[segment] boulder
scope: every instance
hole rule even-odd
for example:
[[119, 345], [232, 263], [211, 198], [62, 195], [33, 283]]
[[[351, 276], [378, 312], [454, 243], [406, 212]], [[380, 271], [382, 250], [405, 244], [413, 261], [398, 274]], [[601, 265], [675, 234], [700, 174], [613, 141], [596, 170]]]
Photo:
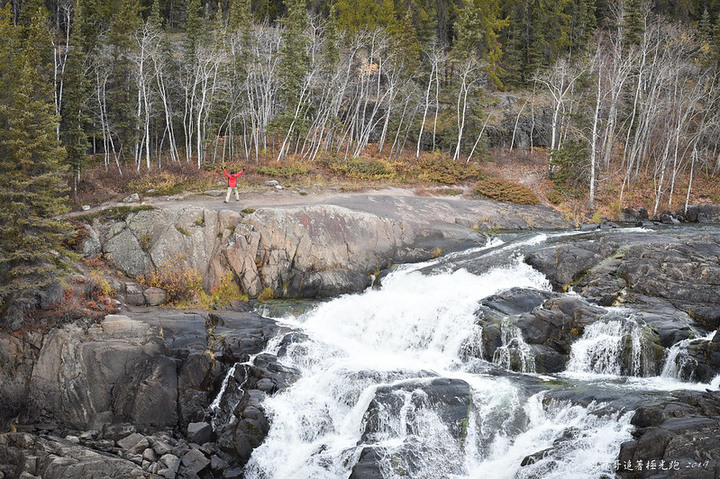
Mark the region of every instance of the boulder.
[[172, 427], [178, 423], [177, 407], [178, 395], [177, 367], [174, 360], [165, 356], [158, 355], [150, 358], [142, 358], [133, 364], [114, 386], [112, 403], [114, 415], [124, 421], [130, 422], [144, 428]]
[[[460, 454], [467, 430], [472, 399], [471, 387], [463, 380], [446, 378], [434, 378], [427, 380], [407, 381], [396, 385], [378, 387], [365, 413], [363, 421], [365, 426], [358, 445], [363, 447], [359, 461], [354, 467], [350, 477], [360, 479], [386, 476], [382, 473], [388, 465], [398, 474], [413, 477], [437, 477], [441, 470], [443, 475], [459, 474], [462, 470]], [[424, 435], [431, 426], [434, 433], [430, 436]], [[393, 446], [386, 446], [391, 439], [395, 440]], [[457, 456], [457, 463], [447, 459]], [[439, 457], [445, 459], [441, 465], [437, 462]], [[437, 454], [438, 449], [442, 449], [442, 454]], [[427, 425], [428, 420], [433, 426]]]
[[524, 341], [530, 345], [535, 359], [535, 371], [549, 373], [563, 371], [570, 356], [572, 343], [581, 337], [586, 327], [594, 322], [607, 313], [605, 309], [591, 304], [577, 296], [564, 296], [550, 299], [530, 313], [521, 314], [516, 325], [521, 330]]
[[120, 315], [108, 315], [102, 322], [83, 331], [79, 326], [71, 324], [50, 331], [46, 336], [33, 369], [30, 389], [34, 401], [60, 421], [81, 430], [98, 428], [113, 421], [133, 420], [140, 426], [163, 426], [176, 424], [175, 411], [177, 384], [175, 363], [165, 355], [167, 351], [159, 330], [145, 323]]
[[208, 322], [213, 325], [212, 334], [215, 340], [215, 350], [234, 361], [247, 361], [250, 356], [258, 353], [265, 349], [267, 343], [278, 331], [277, 323], [273, 320], [259, 316], [255, 313], [213, 312], [208, 315]]
[[136, 283], [126, 283], [125, 288], [125, 301], [128, 305], [135, 306], [141, 306], [145, 304], [146, 299], [143, 291], [143, 287]]
[[262, 405], [267, 393], [271, 394], [280, 391], [297, 377], [298, 372], [280, 364], [275, 356], [267, 354], [261, 354], [253, 360], [253, 365], [243, 364], [236, 364], [227, 379], [223, 395], [216, 400], [213, 417], [213, 423], [218, 445], [222, 451], [230, 455], [241, 465], [246, 464], [254, 448], [260, 445], [267, 435], [270, 426]]
[[201, 445], [211, 441], [214, 437], [213, 431], [211, 425], [206, 422], [197, 422], [188, 424], [187, 433], [187, 438], [189, 442], [194, 443]]
[[506, 315], [517, 315], [530, 312], [535, 308], [541, 305], [547, 300], [557, 295], [547, 291], [522, 288], [513, 288], [508, 290], [484, 299], [480, 304], [500, 312]]
[[150, 444], [147, 438], [141, 434], [133, 433], [128, 436], [118, 441], [117, 443], [119, 447], [133, 454], [143, 453], [149, 446]]
[[179, 471], [186, 477], [197, 477], [200, 472], [207, 468], [210, 464], [210, 460], [200, 451], [196, 449], [191, 449], [183, 455], [181, 462], [182, 466]]
[[720, 374], [720, 335], [716, 334], [712, 340], [699, 340], [691, 341], [687, 349], [687, 355], [690, 359], [689, 363], [685, 365], [685, 370], [681, 371], [682, 376], [685, 380], [709, 383]]
[[150, 287], [151, 288], [146, 288], [143, 292], [145, 303], [150, 306], [158, 306], [166, 303], [167, 299], [167, 292], [160, 288]]
[[[707, 392], [687, 391], [676, 393], [676, 399], [638, 408], [631, 422], [637, 427], [632, 440], [622, 444], [618, 458], [619, 469], [618, 474], [624, 478], [655, 478], [708, 479], [720, 477], [720, 437], [716, 434], [720, 424], [720, 392]], [[655, 467], [651, 469], [650, 460]]]
[[93, 450], [63, 439], [51, 437], [43, 437], [26, 433], [0, 433], [0, 475], [4, 473], [6, 477], [41, 477], [45, 479], [54, 479], [102, 477], [119, 477], [131, 479], [145, 479], [148, 474], [137, 464], [125, 459]]

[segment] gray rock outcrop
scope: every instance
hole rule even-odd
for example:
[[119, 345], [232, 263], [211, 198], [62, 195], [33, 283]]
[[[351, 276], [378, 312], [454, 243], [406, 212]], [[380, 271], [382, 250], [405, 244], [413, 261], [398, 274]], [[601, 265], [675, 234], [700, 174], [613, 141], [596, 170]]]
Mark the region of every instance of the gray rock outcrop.
[[[351, 197], [336, 200], [336, 204], [272, 207], [242, 212], [190, 206], [138, 211], [108, 222], [94, 221], [89, 230], [85, 250], [90, 254], [103, 253], [119, 269], [132, 278], [180, 262], [198, 272], [207, 290], [229, 274], [248, 295], [255, 297], [267, 287], [283, 297], [323, 297], [362, 290], [370, 284], [371, 274], [394, 263], [429, 259], [439, 251], [448, 251], [486, 242], [481, 230], [497, 228], [524, 229], [531, 228], [562, 228], [568, 225], [553, 209], [537, 206], [510, 206], [479, 200], [432, 199], [420, 197], [367, 196], [360, 199]], [[156, 301], [145, 295], [144, 302]]]
[[[633, 440], [623, 443], [619, 455], [619, 476], [623, 478], [684, 479], [711, 479], [720, 477], [720, 440], [716, 432], [720, 427], [720, 393], [687, 391], [676, 393], [676, 399], [649, 406], [640, 407], [633, 417], [632, 422], [636, 427]], [[652, 460], [655, 468], [645, 466], [638, 468], [638, 463], [645, 464]]]

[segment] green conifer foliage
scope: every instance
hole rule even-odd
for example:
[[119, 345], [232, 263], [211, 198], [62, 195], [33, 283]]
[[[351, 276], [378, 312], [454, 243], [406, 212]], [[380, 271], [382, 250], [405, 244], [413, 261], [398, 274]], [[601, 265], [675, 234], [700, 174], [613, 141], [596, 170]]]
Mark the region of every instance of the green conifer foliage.
[[288, 15], [284, 20], [283, 42], [280, 53], [281, 61], [279, 73], [282, 87], [282, 94], [285, 100], [286, 113], [292, 117], [300, 101], [301, 91], [309, 65], [309, 59], [306, 52], [307, 38], [304, 33], [307, 23], [306, 0], [286, 0]]
[[117, 137], [119, 145], [115, 145], [123, 154], [132, 157], [134, 144], [138, 135], [138, 121], [135, 108], [137, 101], [137, 90], [132, 75], [133, 69], [130, 57], [137, 47], [132, 35], [140, 25], [139, 10], [139, 5], [136, 0], [121, 0], [120, 4], [111, 19], [110, 28], [107, 34], [107, 45], [109, 49], [111, 74], [109, 78], [107, 97], [108, 113], [112, 133]]
[[642, 0], [627, 0], [625, 7], [623, 19], [624, 44], [628, 46], [638, 45], [641, 43], [644, 33], [645, 28], [643, 15], [641, 10]]
[[453, 48], [453, 56], [460, 62], [466, 61], [473, 56], [485, 62], [485, 67], [489, 80], [497, 86], [501, 86], [499, 63], [502, 56], [502, 49], [498, 39], [500, 31], [508, 26], [508, 22], [500, 16], [500, 4], [499, 0], [482, 1], [478, 0], [472, 0], [467, 2], [459, 15], [456, 25], [456, 39]]
[[61, 139], [67, 154], [66, 162], [73, 174], [72, 189], [73, 196], [77, 202], [78, 185], [82, 171], [88, 163], [87, 151], [89, 147], [88, 134], [91, 128], [87, 105], [90, 94], [90, 86], [89, 81], [86, 77], [86, 61], [88, 53], [85, 49], [87, 44], [82, 32], [88, 30], [86, 12], [78, 0], [76, 5], [70, 44], [70, 49], [65, 74], [64, 98], [61, 115]]
[[52, 99], [52, 84], [46, 81], [49, 66], [44, 61], [46, 54], [37, 47], [44, 44], [46, 48], [50, 45], [46, 9], [37, 8], [24, 32], [22, 42], [16, 42], [19, 32], [9, 24], [8, 10], [4, 10], [0, 18], [0, 32], [9, 35], [1, 44], [0, 59], [4, 60], [11, 56], [17, 60], [17, 82], [11, 85], [12, 95], [4, 96], [0, 111], [0, 116], [7, 128], [2, 131], [0, 139], [0, 251], [0, 307], [33, 305], [36, 290], [56, 280], [60, 260], [61, 242], [67, 230], [65, 224], [56, 217], [66, 211], [62, 164], [65, 153], [56, 140], [57, 117]]

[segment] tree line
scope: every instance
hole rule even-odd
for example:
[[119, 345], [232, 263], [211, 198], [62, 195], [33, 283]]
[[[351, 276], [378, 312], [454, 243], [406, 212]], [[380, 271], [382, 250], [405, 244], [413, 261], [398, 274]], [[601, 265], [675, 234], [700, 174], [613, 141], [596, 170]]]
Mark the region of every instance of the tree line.
[[[591, 208], [597, 186], [614, 174], [623, 178], [619, 205], [628, 187], [642, 175], [651, 175], [655, 186], [655, 210], [678, 203], [677, 179], [684, 174], [692, 178], [685, 191], [687, 204], [694, 172], [720, 170], [717, 115], [717, 66], [720, 55], [720, 1], [580, 0], [334, 0], [220, 0], [1, 0], [0, 16], [0, 118], [4, 129], [0, 139], [2, 252], [0, 272], [6, 286], [27, 272], [39, 277], [57, 258], [40, 252], [59, 249], [62, 228], [52, 219], [63, 209], [63, 174], [70, 176], [70, 197], [93, 156], [121, 173], [162, 168], [174, 163], [205, 164], [287, 158], [302, 161], [354, 158], [369, 150], [389, 158], [439, 149], [457, 162], [477, 159], [485, 146], [492, 94], [503, 89], [532, 92], [516, 116], [549, 112], [551, 119], [549, 174], [570, 193], [588, 194]], [[0, 297], [12, 295], [10, 286], [1, 287]]]
[[[338, 0], [332, 3], [297, 0], [204, 2], [200, 0], [157, 0], [145, 4], [135, 0], [53, 0], [47, 3], [49, 40], [45, 48], [59, 123], [56, 135], [65, 148], [76, 185], [91, 152], [103, 155], [105, 167], [147, 169], [169, 162], [216, 162], [231, 158], [250, 160], [271, 155], [279, 159], [289, 155], [311, 161], [321, 155], [357, 156], [372, 143], [381, 152], [393, 157], [408, 148], [449, 151], [454, 159], [470, 159], [482, 148], [488, 94], [499, 89], [545, 87], [555, 100], [555, 124], [567, 126], [572, 112], [568, 97], [577, 93], [576, 81], [558, 99], [548, 72], [564, 68], [583, 69], [594, 56], [599, 70], [621, 61], [653, 66], [658, 50], [649, 44], [653, 24], [672, 26], [691, 38], [681, 55], [691, 63], [702, 41], [699, 34], [706, 22], [707, 42], [712, 46], [720, 2], [571, 1], [417, 0]], [[613, 86], [608, 133], [626, 121], [624, 107], [631, 88], [640, 95], [645, 80]], [[42, 6], [39, 0], [5, 1], [14, 26], [21, 27], [33, 5]], [[604, 157], [622, 137], [603, 139]], [[574, 99], [576, 105], [589, 99]]]

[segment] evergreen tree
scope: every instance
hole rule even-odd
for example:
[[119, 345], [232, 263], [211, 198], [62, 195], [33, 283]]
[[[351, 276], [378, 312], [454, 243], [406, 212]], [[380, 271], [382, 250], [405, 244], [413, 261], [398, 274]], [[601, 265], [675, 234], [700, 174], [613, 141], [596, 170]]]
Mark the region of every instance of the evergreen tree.
[[339, 41], [340, 35], [338, 30], [337, 13], [335, 6], [331, 6], [327, 21], [325, 25], [324, 40], [325, 38], [325, 49], [323, 57], [324, 65], [324, 71], [328, 77], [330, 77], [340, 59]]
[[[501, 43], [506, 46], [504, 50], [505, 61], [501, 64], [507, 72], [503, 76], [512, 84], [529, 82], [535, 72], [551, 65], [560, 57], [566, 54], [578, 42], [573, 37], [573, 33], [577, 36], [586, 28], [584, 24], [591, 21], [587, 12], [588, 8], [581, 8], [585, 2], [571, 2], [567, 0], [517, 0], [504, 6], [503, 13], [509, 20], [509, 27], [501, 38]], [[572, 28], [578, 28], [575, 33]], [[584, 32], [588, 35], [592, 32]]]
[[590, 44], [597, 26], [597, 22], [595, 14], [596, 8], [594, 0], [580, 0], [568, 4], [568, 10], [570, 23], [569, 28], [569, 46], [571, 53], [583, 51]]
[[112, 73], [109, 78], [107, 89], [107, 104], [111, 130], [118, 140], [118, 151], [132, 156], [135, 143], [138, 136], [138, 121], [136, 113], [137, 93], [133, 79], [133, 66], [130, 58], [136, 46], [132, 36], [140, 24], [139, 11], [139, 5], [136, 0], [121, 0], [117, 9], [112, 16], [109, 30], [106, 36], [107, 45], [111, 63], [110, 66]]
[[20, 43], [16, 41], [18, 32], [10, 24], [9, 10], [5, 9], [0, 16], [0, 30], [3, 34], [0, 59], [5, 60], [8, 56], [15, 57], [17, 81], [10, 85], [12, 93], [3, 97], [4, 102], [0, 106], [0, 116], [7, 129], [3, 129], [0, 138], [0, 250], [0, 307], [6, 311], [11, 306], [15, 306], [15, 313], [35, 304], [35, 291], [55, 281], [59, 270], [63, 236], [67, 230], [66, 225], [56, 217], [66, 211], [62, 172], [63, 152], [56, 139], [57, 116], [53, 102], [52, 84], [46, 80], [50, 67], [45, 61], [46, 54], [40, 46], [50, 47], [47, 10], [40, 6], [33, 15]]
[[502, 50], [498, 39], [500, 31], [509, 25], [507, 20], [500, 17], [501, 12], [499, 0], [482, 1], [478, 0], [469, 0], [460, 13], [455, 27], [456, 37], [453, 47], [453, 56], [459, 61], [463, 62], [473, 57], [484, 61], [487, 74], [490, 81], [497, 86], [501, 86], [500, 76], [501, 72], [499, 63], [502, 56]]
[[61, 115], [61, 138], [67, 154], [67, 163], [73, 176], [72, 187], [73, 198], [77, 201], [78, 185], [82, 171], [88, 163], [87, 151], [89, 147], [88, 135], [91, 128], [87, 102], [90, 95], [90, 88], [88, 78], [86, 78], [86, 61], [88, 53], [85, 49], [86, 41], [82, 35], [89, 28], [85, 25], [87, 18], [85, 8], [77, 1], [70, 42], [71, 45], [65, 72], [64, 100]]
[[401, 75], [408, 77], [413, 77], [417, 74], [420, 64], [420, 44], [418, 40], [418, 36], [413, 23], [412, 11], [409, 9], [401, 22], [399, 22], [397, 27], [391, 29], [392, 47], [398, 65], [401, 69]]
[[286, 113], [292, 116], [300, 100], [301, 91], [309, 66], [309, 60], [306, 49], [308, 40], [304, 33], [307, 23], [306, 0], [287, 0], [286, 4], [289, 15], [283, 20], [283, 42], [280, 52], [281, 59], [279, 75], [282, 87], [282, 95], [285, 101]]
[[623, 43], [628, 48], [635, 45], [639, 45], [642, 41], [644, 34], [645, 27], [643, 14], [641, 10], [642, 4], [642, 0], [627, 0], [623, 17], [622, 22], [624, 36]]
[[234, 34], [239, 34], [237, 46], [239, 50], [234, 52], [235, 64], [235, 78], [244, 76], [247, 70], [247, 65], [252, 61], [252, 50], [254, 43], [253, 32], [253, 20], [250, 0], [233, 0], [230, 11], [229, 18], [229, 29]]
[[200, 0], [190, 0], [187, 9], [187, 17], [185, 25], [184, 48], [186, 55], [188, 61], [193, 61], [198, 47], [201, 43], [204, 29], [203, 20], [201, 16], [201, 12], [202, 8]]
[[376, 28], [386, 28], [395, 24], [395, 6], [393, 0], [383, 0], [379, 1], [373, 0], [338, 0], [334, 5], [337, 12], [337, 21], [340, 28], [351, 35], [355, 35], [366, 30], [372, 30]]

